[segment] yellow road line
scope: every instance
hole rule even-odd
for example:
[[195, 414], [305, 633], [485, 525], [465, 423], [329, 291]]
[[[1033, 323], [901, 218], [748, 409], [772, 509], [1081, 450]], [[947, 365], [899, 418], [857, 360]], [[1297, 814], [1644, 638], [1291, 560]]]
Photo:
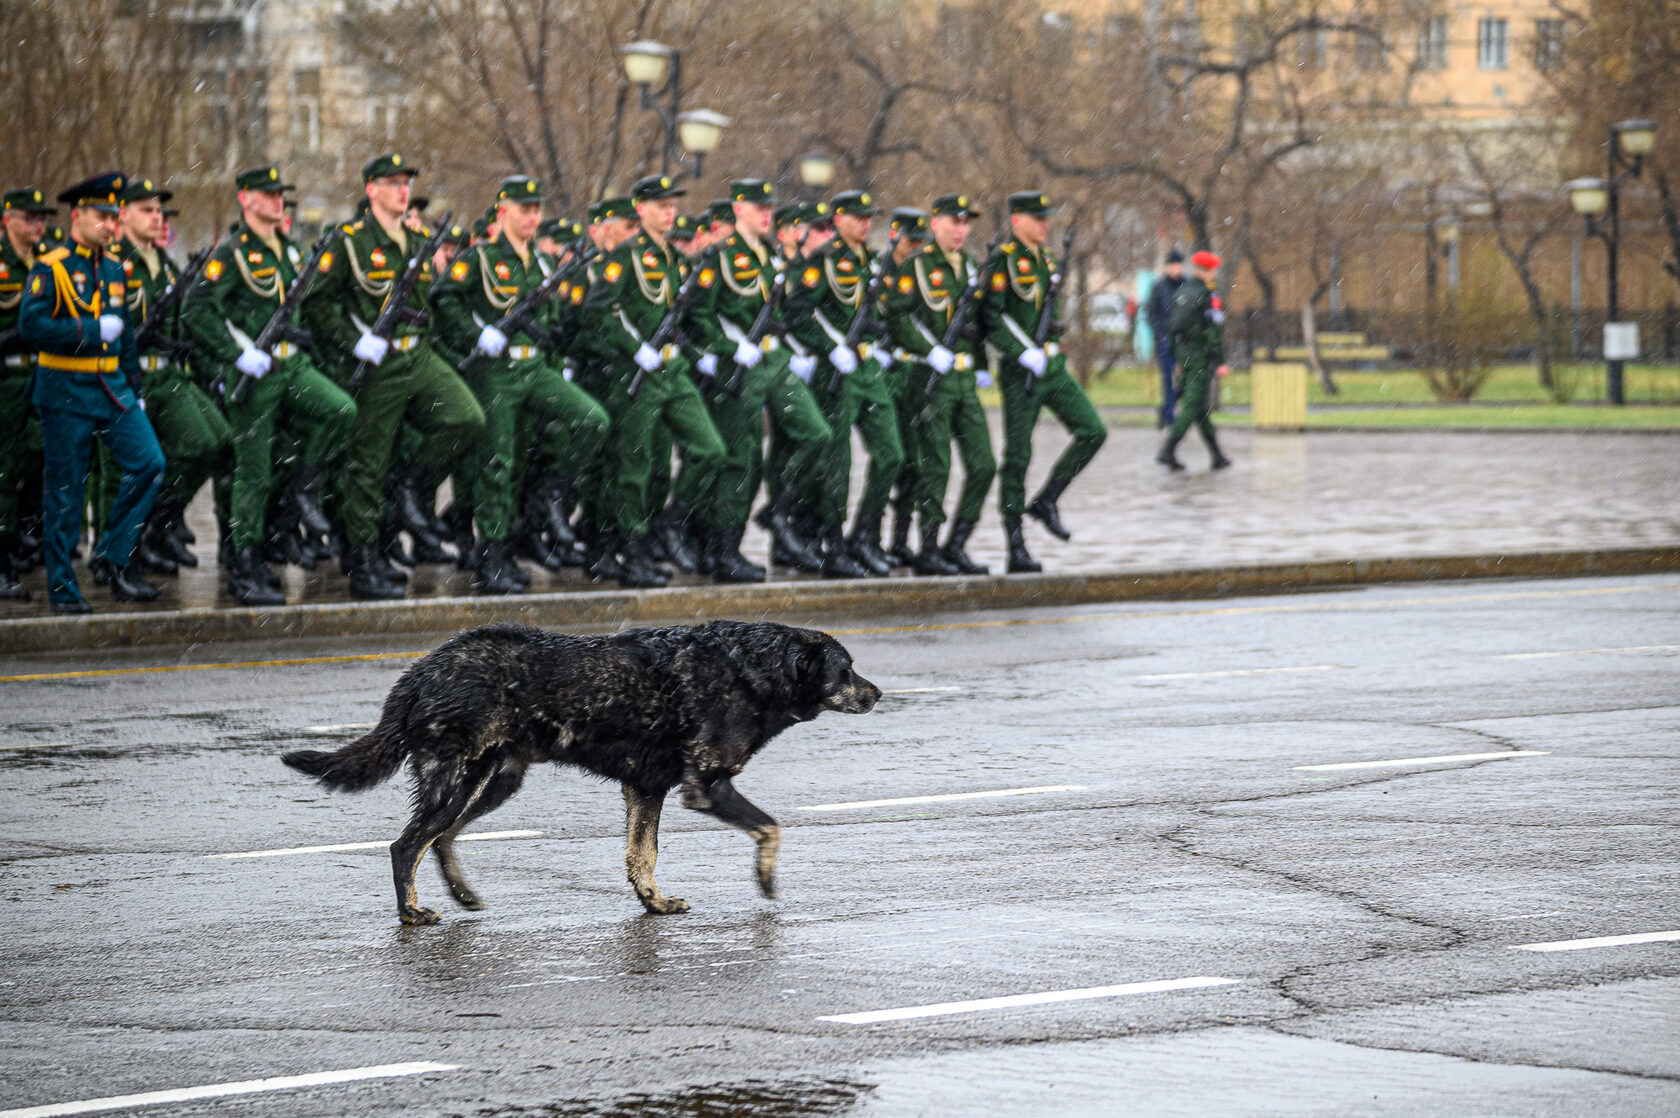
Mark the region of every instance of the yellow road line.
[[[1331, 600], [1301, 604], [1084, 614], [1056, 617], [992, 619], [929, 624], [847, 628], [826, 630], [834, 635], [872, 635], [1082, 623], [1180, 617], [1327, 612], [1355, 609], [1379, 609], [1578, 597], [1680, 590], [1680, 583], [1654, 586], [1612, 587], [1549, 591], [1530, 591], [1474, 595], [1449, 595], [1369, 601]], [[415, 659], [432, 650], [234, 662], [122, 668], [0, 676], [0, 683], [46, 681], [156, 673], [260, 668]]]

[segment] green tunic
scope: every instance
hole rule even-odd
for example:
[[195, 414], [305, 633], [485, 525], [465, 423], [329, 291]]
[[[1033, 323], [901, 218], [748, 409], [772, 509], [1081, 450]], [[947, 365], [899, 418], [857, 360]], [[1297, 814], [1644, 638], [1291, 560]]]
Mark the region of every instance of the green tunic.
[[1219, 297], [1198, 277], [1190, 277], [1180, 286], [1169, 311], [1167, 331], [1174, 359], [1181, 378], [1181, 405], [1173, 424], [1171, 437], [1181, 439], [1193, 425], [1211, 442], [1213, 433], [1209, 404], [1212, 381], [1217, 368], [1224, 363], [1222, 330], [1223, 312]]
[[[38, 494], [42, 467], [40, 430], [27, 396], [33, 369], [33, 355], [15, 335], [9, 342], [0, 343], [0, 547], [9, 551], [20, 528], [20, 496], [31, 489]], [[0, 336], [8, 335], [17, 328], [26, 277], [33, 260], [18, 256], [5, 232], [0, 229]]]

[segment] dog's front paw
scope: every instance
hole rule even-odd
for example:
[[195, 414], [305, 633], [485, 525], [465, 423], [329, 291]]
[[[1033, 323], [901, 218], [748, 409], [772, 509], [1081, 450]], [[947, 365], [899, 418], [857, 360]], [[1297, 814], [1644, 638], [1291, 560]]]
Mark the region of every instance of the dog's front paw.
[[409, 926], [424, 926], [437, 924], [439, 920], [439, 915], [436, 911], [424, 908], [412, 907], [405, 907], [399, 909], [399, 918], [402, 924]]
[[650, 898], [645, 897], [641, 900], [649, 914], [659, 915], [678, 914], [687, 912], [691, 909], [689, 903], [682, 899], [659, 896]]
[[464, 909], [475, 911], [484, 908], [484, 903], [474, 890], [463, 884], [450, 884], [450, 891], [457, 904]]

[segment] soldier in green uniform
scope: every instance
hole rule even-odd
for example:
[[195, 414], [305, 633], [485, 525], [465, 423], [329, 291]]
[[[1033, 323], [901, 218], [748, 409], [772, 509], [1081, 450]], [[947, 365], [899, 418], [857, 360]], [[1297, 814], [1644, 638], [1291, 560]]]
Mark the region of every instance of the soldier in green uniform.
[[[892, 351], [893, 367], [885, 371], [894, 399], [905, 456], [904, 464], [894, 484], [892, 540], [885, 553], [894, 566], [913, 566], [916, 553], [908, 544], [914, 520], [914, 492], [919, 465], [913, 427], [926, 399], [913, 394], [922, 387], [911, 383], [917, 379], [901, 365], [904, 350], [884, 345]], [[894, 277], [912, 255], [921, 251], [929, 239], [929, 214], [915, 207], [897, 207], [892, 212], [888, 231], [896, 242], [891, 258], [885, 265], [889, 277]], [[882, 316], [885, 320], [885, 298], [891, 294], [890, 282], [883, 290]], [[889, 325], [887, 342], [891, 342], [892, 331]]]
[[425, 261], [402, 318], [389, 339], [372, 333], [372, 326], [420, 238], [402, 226], [415, 169], [395, 153], [377, 157], [362, 168], [369, 216], [342, 228], [304, 299], [301, 311], [318, 350], [348, 377], [359, 361], [368, 365], [339, 482], [340, 509], [349, 550], [347, 561], [354, 598], [395, 598], [403, 596], [403, 586], [390, 576], [379, 553], [383, 490], [399, 428], [406, 418], [424, 438], [414, 455], [401, 464], [392, 484], [410, 495], [424, 488], [421, 475], [445, 477], [485, 429], [484, 413], [464, 381], [433, 350], [426, 326], [426, 297], [432, 278], [431, 261]]
[[[520, 455], [518, 433], [522, 414], [544, 419], [540, 450], [554, 465], [538, 485], [538, 498], [564, 524], [563, 505], [570, 480], [595, 460], [610, 425], [606, 411], [587, 394], [564, 378], [560, 363], [545, 351], [546, 338], [522, 331], [507, 335], [494, 324], [559, 265], [531, 246], [543, 205], [540, 182], [524, 175], [505, 178], [498, 190], [498, 237], [459, 256], [430, 293], [439, 337], [451, 349], [468, 353], [469, 384], [485, 414], [486, 425], [462, 472], [471, 480], [473, 511], [483, 543], [475, 568], [479, 592], [503, 594], [520, 591], [510, 537], [514, 527]], [[539, 333], [556, 323], [558, 307], [551, 299], [533, 315]]]
[[[691, 363], [676, 344], [657, 349], [648, 343], [670, 311], [685, 273], [685, 262], [664, 239], [675, 217], [676, 199], [684, 193], [668, 176], [648, 176], [635, 183], [631, 195], [642, 231], [617, 247], [605, 260], [599, 280], [591, 285], [583, 305], [582, 336], [595, 351], [607, 381], [603, 400], [614, 421], [600, 510], [611, 520], [610, 532], [624, 570], [619, 582], [626, 586], [654, 586], [667, 581], [649, 559], [649, 534], [657, 509], [649, 498], [663, 431], [682, 451], [685, 472], [694, 471], [684, 482], [685, 492], [709, 492], [727, 451], [694, 383]], [[690, 510], [675, 501], [668, 515], [672, 529], [686, 534]]]
[[680, 214], [674, 219], [673, 226], [667, 239], [673, 248], [687, 257], [696, 257], [704, 248], [695, 243], [699, 225], [694, 218], [689, 215]]
[[1191, 257], [1192, 273], [1176, 293], [1169, 312], [1167, 326], [1173, 358], [1180, 378], [1180, 409], [1156, 459], [1173, 471], [1185, 469], [1176, 456], [1176, 446], [1194, 425], [1211, 453], [1211, 468], [1218, 470], [1233, 464], [1220, 450], [1210, 413], [1210, 395], [1214, 377], [1226, 375], [1222, 331], [1224, 312], [1220, 296], [1211, 288], [1222, 261], [1217, 254], [1203, 249]]
[[[1057, 261], [1044, 246], [1052, 207], [1047, 196], [1034, 190], [1010, 194], [1008, 204], [1011, 235], [987, 261], [981, 319], [985, 342], [1003, 357], [999, 376], [1004, 402], [1004, 448], [1000, 482], [1000, 504], [1008, 541], [1010, 573], [1042, 570], [1026, 548], [1021, 520], [1023, 513], [1035, 517], [1058, 539], [1071, 537], [1060, 521], [1057, 500], [1078, 473], [1088, 465], [1106, 439], [1106, 429], [1087, 396], [1067, 371], [1065, 357], [1053, 341], [1040, 346], [1034, 339]], [[1050, 476], [1029, 506], [1025, 498], [1025, 481], [1030, 460], [1033, 429], [1042, 408], [1047, 408], [1068, 430], [1073, 439], [1053, 466]], [[1053, 317], [1059, 308], [1048, 309]]]
[[16, 582], [24, 550], [23, 512], [32, 497], [39, 499], [42, 464], [39, 428], [28, 398], [34, 369], [34, 354], [20, 337], [19, 318], [26, 280], [46, 228], [46, 215], [56, 213], [57, 207], [35, 186], [7, 191], [0, 200], [0, 218], [4, 235], [0, 237], [0, 599], [27, 600], [29, 592]]
[[[197, 567], [198, 559], [177, 536], [186, 507], [207, 480], [232, 466], [232, 436], [229, 424], [206, 392], [197, 384], [184, 359], [188, 346], [181, 341], [180, 303], [171, 321], [160, 325], [156, 341], [142, 345], [138, 358], [143, 376], [142, 392], [148, 415], [168, 463], [160, 492], [136, 549], [136, 558], [147, 569], [173, 574], [179, 566]], [[124, 198], [121, 239], [110, 251], [121, 263], [127, 280], [129, 318], [138, 326], [146, 322], [154, 304], [179, 279], [179, 270], [160, 242], [164, 232], [164, 205], [173, 195], [145, 178], [132, 180]]]
[[[746, 337], [770, 296], [781, 263], [769, 244], [774, 205], [773, 186], [762, 179], [743, 179], [731, 183], [733, 232], [698, 261], [700, 293], [689, 319], [695, 344], [703, 353], [696, 366], [709, 383], [712, 415], [728, 449], [728, 458], [711, 494], [679, 493], [686, 501], [703, 501], [700, 520], [708, 533], [706, 556], [712, 574], [720, 582], [763, 581], [765, 569], [749, 563], [740, 553], [740, 543], [763, 473], [763, 414], [767, 408], [773, 431], [787, 443], [791, 471], [807, 475], [833, 435], [807, 385], [789, 369], [790, 352], [772, 331], [753, 344]], [[790, 556], [799, 555], [807, 564], [819, 561], [794, 529], [793, 491], [785, 490], [772, 500], [766, 521], [779, 547]], [[739, 378], [735, 392], [728, 386]]]
[[[227, 498], [228, 590], [238, 603], [248, 605], [280, 604], [285, 598], [263, 560], [267, 508], [274, 485], [276, 436], [284, 424], [303, 438], [303, 454], [283, 495], [309, 533], [324, 536], [332, 529], [318, 505], [329, 473], [343, 452], [358, 409], [348, 395], [320, 371], [294, 338], [282, 339], [265, 351], [254, 344], [276, 311], [303, 262], [298, 248], [279, 231], [285, 185], [276, 166], [243, 171], [234, 180], [242, 217], [209, 260], [186, 300], [182, 321], [194, 347], [195, 364], [201, 374], [225, 386], [224, 406], [232, 435], [233, 468]], [[238, 403], [231, 398], [242, 380], [247, 384]]]
[[[910, 257], [892, 277], [884, 314], [903, 363], [911, 370], [902, 400], [909, 415], [907, 448], [915, 466], [912, 503], [919, 518], [920, 546], [912, 561], [916, 573], [928, 575], [988, 573], [966, 554], [966, 544], [978, 520], [996, 469], [985, 412], [976, 394], [979, 387], [992, 387], [983, 352], [973, 337], [959, 336], [949, 348], [943, 341], [976, 266], [962, 250], [977, 212], [966, 194], [945, 194], [934, 201], [930, 226], [934, 241]], [[955, 440], [965, 476], [949, 538], [942, 548], [938, 540], [951, 464], [951, 445]], [[926, 394], [930, 377], [938, 377], [933, 395]]]
[[[791, 277], [785, 318], [791, 332], [812, 352], [825, 354], [814, 390], [834, 435], [819, 465], [816, 510], [822, 526], [825, 577], [857, 577], [889, 574], [892, 565], [880, 548], [881, 521], [894, 483], [903, 465], [904, 455], [892, 393], [881, 370], [891, 357], [864, 341], [854, 350], [845, 343], [854, 315], [875, 313], [876, 308], [862, 305], [877, 260], [866, 242], [876, 208], [866, 191], [846, 191], [830, 200], [837, 238], [808, 253], [797, 277]], [[850, 431], [855, 424], [871, 461], [850, 537], [843, 534], [851, 460]]]
[[115, 235], [126, 175], [108, 171], [61, 192], [57, 199], [71, 208], [70, 243], [40, 254], [29, 271], [19, 317], [20, 338], [37, 352], [30, 400], [40, 412], [44, 462], [43, 479], [44, 527], [49, 599], [54, 613], [87, 613], [90, 608], [80, 592], [70, 561], [85, 499], [90, 445], [95, 435], [109, 446], [123, 473], [118, 495], [89, 566], [96, 581], [109, 584], [116, 600], [154, 601], [158, 591], [131, 566], [131, 556], [162, 479], [166, 463], [139, 397], [141, 380], [122, 267], [104, 251]]

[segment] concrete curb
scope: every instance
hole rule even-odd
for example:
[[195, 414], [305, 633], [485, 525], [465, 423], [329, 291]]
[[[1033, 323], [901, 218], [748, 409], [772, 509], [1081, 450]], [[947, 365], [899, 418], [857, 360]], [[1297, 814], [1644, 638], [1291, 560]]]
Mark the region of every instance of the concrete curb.
[[494, 598], [464, 597], [409, 599], [399, 601], [303, 604], [259, 609], [216, 609], [98, 614], [75, 618], [48, 617], [0, 620], [0, 654], [172, 645], [274, 638], [356, 636], [451, 631], [504, 620], [553, 628], [602, 624], [693, 621], [722, 617], [752, 619], [830, 613], [873, 615], [920, 615], [971, 610], [1029, 608], [1149, 599], [1210, 598], [1378, 583], [1493, 578], [1558, 578], [1659, 573], [1680, 570], [1680, 546], [1478, 555], [1326, 561], [1194, 569], [944, 578], [773, 582], [754, 586], [695, 585], [644, 591], [592, 590]]

